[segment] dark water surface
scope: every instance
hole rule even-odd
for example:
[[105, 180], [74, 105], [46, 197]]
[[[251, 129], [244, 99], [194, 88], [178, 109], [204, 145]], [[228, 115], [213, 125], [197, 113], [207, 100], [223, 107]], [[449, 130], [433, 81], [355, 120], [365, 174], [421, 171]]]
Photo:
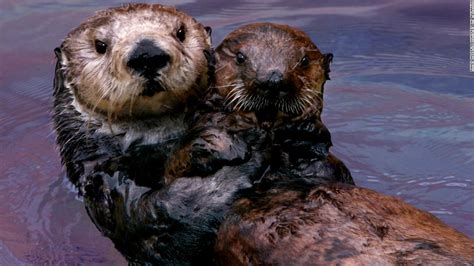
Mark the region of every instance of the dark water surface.
[[[334, 151], [350, 168], [358, 184], [391, 195], [395, 195], [416, 206], [434, 214], [450, 225], [474, 238], [474, 74], [468, 72], [469, 33], [469, 1], [401, 1], [377, 0], [351, 1], [347, 0], [329, 1], [300, 0], [294, 1], [273, 0], [265, 1], [164, 1], [163, 3], [176, 5], [214, 29], [215, 45], [231, 30], [240, 25], [258, 21], [270, 21], [289, 24], [307, 31], [323, 52], [331, 52], [335, 55], [332, 77], [326, 88], [324, 121], [333, 134]], [[96, 10], [120, 4], [120, 1], [65, 1], [1, 0], [0, 5], [0, 260], [0, 265], [35, 264], [126, 264], [109, 240], [101, 236], [89, 219], [80, 201], [76, 199], [65, 178], [54, 140], [50, 116], [54, 61], [53, 50], [70, 30]]]

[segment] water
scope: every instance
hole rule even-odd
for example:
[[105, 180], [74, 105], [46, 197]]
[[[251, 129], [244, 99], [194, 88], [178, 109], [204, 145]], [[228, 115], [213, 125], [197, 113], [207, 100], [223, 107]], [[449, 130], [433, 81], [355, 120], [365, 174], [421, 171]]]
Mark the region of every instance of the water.
[[[330, 80], [326, 87], [324, 121], [333, 134], [334, 152], [349, 166], [358, 184], [388, 194], [397, 196], [422, 209], [429, 211], [447, 223], [470, 236], [474, 237], [474, 92], [474, 74], [468, 72], [468, 42], [469, 1], [410, 1], [372, 0], [358, 1], [357, 7], [350, 0], [326, 1], [301, 0], [295, 1], [187, 1], [164, 1], [176, 5], [214, 29], [214, 44], [218, 43], [229, 31], [242, 24], [259, 21], [270, 21], [292, 25], [307, 31], [323, 52], [333, 52], [335, 57]], [[66, 181], [55, 144], [50, 117], [54, 57], [52, 51], [70, 30], [96, 10], [120, 4], [118, 1], [63, 1], [3, 0], [0, 4], [0, 203], [0, 265], [27, 264], [126, 264], [109, 240], [100, 235]]]

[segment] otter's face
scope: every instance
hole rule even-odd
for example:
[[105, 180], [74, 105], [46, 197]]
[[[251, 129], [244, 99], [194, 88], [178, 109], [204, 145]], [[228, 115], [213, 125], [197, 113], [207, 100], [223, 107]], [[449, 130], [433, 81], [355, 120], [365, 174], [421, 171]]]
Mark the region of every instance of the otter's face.
[[329, 72], [329, 64], [332, 58], [331, 54], [323, 55], [305, 33], [287, 26], [268, 23], [258, 23], [242, 27], [229, 34], [216, 49], [217, 64], [216, 69], [216, 88], [225, 96], [229, 107], [241, 111], [256, 111], [268, 108], [276, 108], [280, 111], [289, 115], [299, 115], [309, 112], [321, 112], [323, 88]]
[[205, 54], [210, 50], [210, 29], [204, 27], [189, 16], [172, 8], [159, 5], [132, 4], [127, 6], [106, 10], [95, 15], [70, 33], [61, 46], [61, 57], [66, 85], [71, 88], [78, 103], [92, 111], [106, 114], [112, 117], [127, 116], [153, 115], [165, 113], [194, 93], [193, 90], [207, 85], [208, 62]]

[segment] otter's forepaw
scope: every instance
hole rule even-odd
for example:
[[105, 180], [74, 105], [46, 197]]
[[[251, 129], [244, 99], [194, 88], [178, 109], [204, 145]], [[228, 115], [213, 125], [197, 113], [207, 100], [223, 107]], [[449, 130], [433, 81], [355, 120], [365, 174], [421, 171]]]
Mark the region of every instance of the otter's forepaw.
[[193, 176], [207, 176], [214, 173], [226, 165], [235, 165], [245, 162], [250, 156], [248, 149], [247, 144], [238, 137], [213, 129], [209, 129], [204, 132], [197, 138], [176, 153], [170, 160], [165, 174], [167, 183], [178, 177]]
[[282, 151], [288, 153], [290, 158], [304, 158], [309, 159], [324, 158], [328, 156], [330, 146], [332, 145], [330, 132], [319, 119], [308, 120], [310, 119], [297, 123], [286, 124], [284, 128], [276, 130], [274, 139], [275, 143], [281, 145]]
[[[96, 224], [105, 225], [113, 225], [113, 219], [111, 211], [113, 204], [110, 188], [115, 186], [112, 184], [116, 178], [114, 178], [103, 172], [98, 172], [100, 173], [95, 173], [88, 177], [86, 182], [84, 186], [84, 199], [85, 205], [91, 219], [93, 219]], [[103, 226], [103, 228], [107, 228], [107, 226]]]

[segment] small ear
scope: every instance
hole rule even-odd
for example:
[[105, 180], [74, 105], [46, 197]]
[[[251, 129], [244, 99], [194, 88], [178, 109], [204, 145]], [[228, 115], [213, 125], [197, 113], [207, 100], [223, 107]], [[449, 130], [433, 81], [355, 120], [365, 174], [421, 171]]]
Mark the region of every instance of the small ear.
[[54, 50], [54, 52], [58, 60], [62, 59], [61, 58], [61, 54], [62, 52], [60, 48], [61, 47], [56, 47]]
[[212, 63], [213, 59], [212, 50], [203, 50], [205, 57], [208, 62]]
[[211, 36], [212, 32], [212, 28], [210, 26], [206, 26], [205, 29], [209, 36]]
[[216, 62], [215, 53], [213, 49], [212, 48], [209, 50], [205, 50], [203, 51], [206, 58], [208, 62], [209, 66], [215, 66]]
[[207, 26], [204, 27], [204, 28], [207, 34], [207, 40], [206, 40], [210, 47], [211, 45], [212, 47], [212, 38], [211, 33], [212, 35], [212, 31], [211, 27]]
[[333, 54], [331, 53], [327, 53], [323, 55], [324, 59], [323, 60], [323, 67], [325, 71], [325, 76], [326, 80], [330, 80], [329, 73], [331, 72], [330, 67], [330, 63], [332, 62], [333, 58]]

